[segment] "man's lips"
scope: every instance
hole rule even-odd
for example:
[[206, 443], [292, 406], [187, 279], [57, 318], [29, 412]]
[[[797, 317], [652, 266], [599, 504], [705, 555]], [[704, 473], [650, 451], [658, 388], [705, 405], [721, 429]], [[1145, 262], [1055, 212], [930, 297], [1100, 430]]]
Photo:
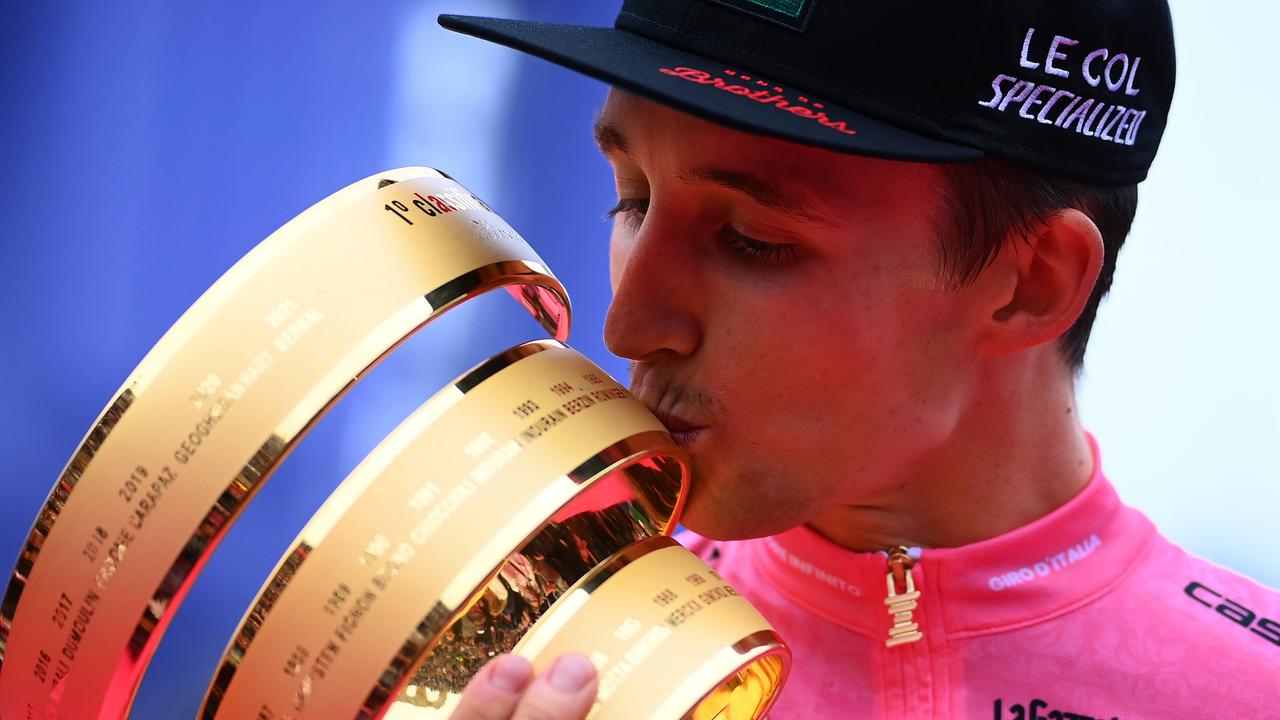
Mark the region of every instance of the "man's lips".
[[709, 394], [691, 391], [689, 387], [673, 382], [671, 378], [663, 379], [654, 374], [652, 365], [637, 362], [631, 365], [631, 391], [659, 420], [668, 430], [676, 442], [689, 451], [696, 445], [701, 447], [710, 429], [710, 423], [699, 419], [706, 416], [699, 412], [694, 419], [683, 417], [675, 412], [675, 408], [695, 409], [710, 406]]
[[683, 433], [695, 430], [703, 429], [707, 426], [692, 422], [672, 414], [651, 408], [651, 412], [673, 433]]
[[676, 443], [685, 449], [691, 451], [701, 444], [700, 442], [707, 434], [709, 427], [668, 413], [655, 410], [651, 410], [668, 430]]

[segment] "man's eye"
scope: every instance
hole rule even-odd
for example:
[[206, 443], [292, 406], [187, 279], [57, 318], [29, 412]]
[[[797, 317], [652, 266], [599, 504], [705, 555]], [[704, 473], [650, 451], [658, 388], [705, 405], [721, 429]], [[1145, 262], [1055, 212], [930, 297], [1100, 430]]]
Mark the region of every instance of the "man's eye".
[[[725, 243], [734, 252], [751, 260], [779, 264], [795, 259], [797, 246], [790, 244], [763, 242], [747, 236], [726, 225], [716, 232], [717, 240]], [[648, 210], [650, 200], [645, 198], [620, 199], [615, 206], [605, 213], [605, 218], [610, 219], [622, 213], [633, 227], [638, 227]]]
[[649, 205], [649, 198], [623, 198], [618, 201], [616, 205], [605, 213], [605, 219], [610, 219], [619, 214], [628, 215], [626, 219], [636, 226], [647, 212]]
[[791, 244], [771, 243], [759, 241], [738, 232], [731, 227], [725, 225], [717, 234], [718, 239], [724, 242], [734, 251], [752, 260], [757, 260], [768, 263], [781, 264], [795, 259], [797, 250], [795, 245]]

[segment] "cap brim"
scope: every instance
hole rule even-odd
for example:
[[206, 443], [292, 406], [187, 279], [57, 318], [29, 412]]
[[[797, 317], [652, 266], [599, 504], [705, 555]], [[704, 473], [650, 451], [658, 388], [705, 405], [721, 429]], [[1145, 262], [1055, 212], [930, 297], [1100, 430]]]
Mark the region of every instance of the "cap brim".
[[747, 132], [766, 135], [835, 151], [895, 160], [935, 162], [963, 162], [983, 159], [982, 150], [919, 135], [766, 78], [724, 67], [723, 62], [667, 46], [653, 40], [622, 29], [443, 14], [438, 19], [443, 27], [523, 51], [688, 113]]

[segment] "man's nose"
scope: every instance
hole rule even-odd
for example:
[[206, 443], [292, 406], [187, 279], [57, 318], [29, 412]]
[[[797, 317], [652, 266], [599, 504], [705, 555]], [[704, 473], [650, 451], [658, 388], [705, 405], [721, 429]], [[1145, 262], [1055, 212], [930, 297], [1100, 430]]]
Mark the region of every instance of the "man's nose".
[[639, 361], [655, 361], [667, 356], [687, 356], [695, 352], [700, 342], [701, 332], [699, 306], [708, 299], [698, 297], [704, 289], [699, 279], [699, 266], [692, 238], [685, 236], [680, 225], [666, 224], [652, 212], [615, 262], [621, 263], [612, 300], [606, 316], [604, 336], [606, 346], [617, 356]]

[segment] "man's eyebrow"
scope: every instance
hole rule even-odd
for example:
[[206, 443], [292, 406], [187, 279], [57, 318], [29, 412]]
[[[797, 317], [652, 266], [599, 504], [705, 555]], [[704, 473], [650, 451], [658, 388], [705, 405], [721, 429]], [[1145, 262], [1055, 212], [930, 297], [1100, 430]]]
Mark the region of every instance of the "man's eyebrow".
[[[797, 221], [833, 228], [834, 222], [810, 211], [805, 207], [813, 204], [811, 195], [807, 193], [800, 194], [785, 192], [772, 182], [750, 172], [721, 168], [706, 168], [702, 169], [686, 169], [679, 172], [678, 177], [683, 182], [705, 182], [743, 193], [761, 206], [781, 213]], [[626, 156], [631, 157], [630, 146], [626, 136], [621, 129], [601, 116], [597, 118], [593, 126], [593, 133], [602, 153], [618, 152]]]
[[803, 193], [798, 196], [794, 193], [784, 191], [776, 184], [750, 172], [721, 168], [682, 169], [678, 175], [681, 180], [687, 182], [699, 181], [715, 184], [744, 194], [763, 207], [779, 212], [799, 221], [833, 228], [834, 223], [821, 215], [809, 211], [806, 206], [814, 204], [811, 194]]
[[593, 135], [602, 153], [608, 153], [612, 151], [616, 151], [630, 157], [630, 149], [626, 138], [621, 129], [607, 121], [602, 117], [598, 117], [593, 126]]

